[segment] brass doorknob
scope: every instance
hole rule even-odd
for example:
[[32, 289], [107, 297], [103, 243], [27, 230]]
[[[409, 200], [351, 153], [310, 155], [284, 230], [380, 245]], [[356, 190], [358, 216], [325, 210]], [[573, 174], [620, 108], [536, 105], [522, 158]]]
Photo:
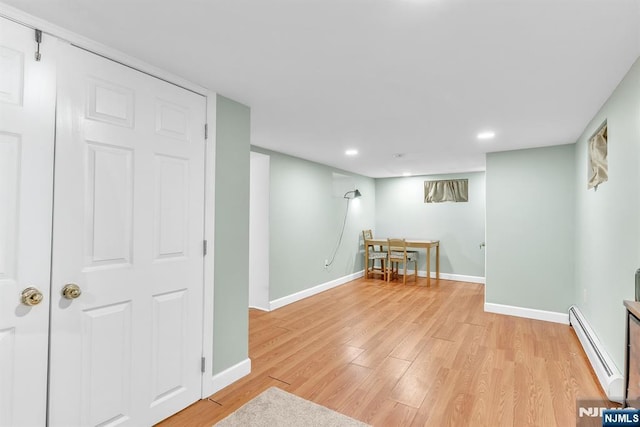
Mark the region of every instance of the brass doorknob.
[[25, 305], [30, 306], [34, 306], [39, 304], [43, 300], [44, 296], [39, 290], [34, 287], [28, 287], [22, 291], [21, 298], [21, 302]]
[[73, 283], [69, 283], [64, 286], [62, 290], [62, 294], [66, 299], [70, 299], [70, 300], [78, 298], [81, 294], [81, 290], [79, 286]]

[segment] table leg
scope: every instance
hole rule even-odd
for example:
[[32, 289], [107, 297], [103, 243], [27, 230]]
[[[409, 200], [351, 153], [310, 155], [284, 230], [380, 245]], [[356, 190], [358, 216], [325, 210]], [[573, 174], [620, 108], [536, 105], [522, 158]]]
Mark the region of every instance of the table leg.
[[369, 268], [368, 264], [369, 260], [368, 255], [369, 247], [366, 243], [366, 241], [365, 242], [364, 264], [365, 271], [364, 275], [365, 279], [368, 279], [368, 268]]
[[439, 264], [440, 258], [439, 260], [440, 254], [439, 255], [440, 250], [440, 246], [439, 242], [436, 246], [436, 279], [439, 280], [439, 273], [440, 267], [439, 269]]
[[431, 285], [430, 276], [430, 246], [427, 246], [426, 255], [426, 267], [427, 285], [429, 286]]

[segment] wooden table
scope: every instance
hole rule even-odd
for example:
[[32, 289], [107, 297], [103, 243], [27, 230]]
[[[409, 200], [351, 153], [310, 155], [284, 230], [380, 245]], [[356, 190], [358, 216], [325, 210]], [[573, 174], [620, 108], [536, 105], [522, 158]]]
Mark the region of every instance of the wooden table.
[[[430, 285], [430, 251], [432, 247], [436, 247], [436, 279], [439, 279], [439, 248], [440, 244], [439, 240], [405, 239], [407, 248], [422, 248], [426, 249], [427, 284]], [[368, 252], [370, 246], [387, 246], [388, 242], [387, 238], [376, 238], [374, 239], [366, 239], [364, 242], [365, 252], [364, 256], [365, 262], [365, 268], [368, 264]], [[368, 279], [368, 268], [365, 269], [365, 278]], [[417, 262], [416, 267], [417, 269]]]

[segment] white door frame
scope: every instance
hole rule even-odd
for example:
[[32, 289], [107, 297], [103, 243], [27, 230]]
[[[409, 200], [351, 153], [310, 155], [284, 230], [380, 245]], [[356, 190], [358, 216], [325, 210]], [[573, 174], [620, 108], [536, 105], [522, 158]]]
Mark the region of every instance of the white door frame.
[[[114, 49], [58, 26], [8, 5], [0, 2], [0, 16], [30, 28], [36, 28], [57, 38], [135, 69], [206, 97], [207, 105], [208, 136], [206, 150], [205, 193], [205, 238], [208, 242], [207, 255], [204, 261], [204, 274], [203, 355], [205, 368], [203, 374], [202, 397], [205, 397], [236, 380], [238, 375], [243, 376], [238, 371], [231, 377], [221, 374], [214, 376], [213, 371], [213, 351], [214, 267], [214, 255], [215, 173], [215, 145], [216, 102], [217, 94], [201, 86]], [[249, 366], [242, 371], [250, 370]]]
[[217, 112], [216, 105], [217, 94], [211, 91], [207, 92], [207, 121], [208, 125], [205, 152], [205, 212], [204, 237], [207, 242], [207, 252], [204, 259], [204, 289], [203, 302], [204, 306], [203, 313], [203, 370], [201, 398], [204, 398], [216, 392], [210, 380], [213, 376], [213, 348], [214, 342], [213, 338], [214, 326], [214, 278], [215, 206], [215, 188], [216, 116]]

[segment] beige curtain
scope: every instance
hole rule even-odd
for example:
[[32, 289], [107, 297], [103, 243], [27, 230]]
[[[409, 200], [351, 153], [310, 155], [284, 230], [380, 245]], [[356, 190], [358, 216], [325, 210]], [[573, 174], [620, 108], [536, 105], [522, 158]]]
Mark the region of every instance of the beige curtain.
[[424, 203], [438, 203], [447, 201], [456, 202], [468, 202], [468, 179], [459, 179], [457, 180], [448, 180], [426, 181], [424, 183]]
[[598, 185], [608, 180], [608, 171], [607, 148], [608, 143], [607, 138], [607, 125], [605, 124], [589, 141], [588, 147], [589, 159], [589, 174], [588, 189], [597, 188]]

